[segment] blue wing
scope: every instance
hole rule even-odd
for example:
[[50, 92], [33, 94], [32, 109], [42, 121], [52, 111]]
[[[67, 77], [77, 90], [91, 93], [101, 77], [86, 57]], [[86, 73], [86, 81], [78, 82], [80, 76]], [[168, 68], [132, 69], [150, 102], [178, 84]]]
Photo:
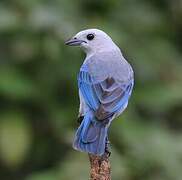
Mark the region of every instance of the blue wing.
[[129, 81], [126, 83], [117, 82], [113, 77], [109, 77], [101, 81], [95, 81], [93, 77], [89, 73], [86, 68], [86, 70], [81, 69], [78, 78], [78, 82], [79, 88], [86, 103], [90, 110], [85, 114], [84, 119], [81, 124], [76, 133], [75, 139], [73, 145], [74, 148], [78, 150], [88, 152], [93, 154], [102, 155], [105, 151], [105, 147], [107, 136], [107, 131], [110, 123], [109, 123], [112, 118], [115, 114], [124, 110], [128, 102], [129, 97], [130, 97], [133, 85], [133, 80]]
[[79, 87], [83, 96], [85, 101], [91, 110], [93, 110], [97, 119], [102, 120], [112, 117], [114, 114], [120, 111], [125, 108], [132, 91], [133, 85], [133, 80], [128, 81], [130, 82], [124, 83], [118, 83], [113, 77], [109, 77], [104, 80], [100, 82], [94, 82], [94, 80], [87, 71], [80, 71], [78, 79]]

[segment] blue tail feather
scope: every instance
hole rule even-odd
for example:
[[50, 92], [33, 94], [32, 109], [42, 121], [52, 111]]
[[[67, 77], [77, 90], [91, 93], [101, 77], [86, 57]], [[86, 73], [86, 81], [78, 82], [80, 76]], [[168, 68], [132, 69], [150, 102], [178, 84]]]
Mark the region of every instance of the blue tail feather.
[[107, 134], [108, 129], [108, 125], [105, 124], [94, 119], [92, 112], [90, 112], [86, 114], [83, 120], [76, 133], [75, 138], [73, 144], [73, 148], [77, 150], [93, 154], [98, 155], [100, 155], [104, 154], [105, 150]]

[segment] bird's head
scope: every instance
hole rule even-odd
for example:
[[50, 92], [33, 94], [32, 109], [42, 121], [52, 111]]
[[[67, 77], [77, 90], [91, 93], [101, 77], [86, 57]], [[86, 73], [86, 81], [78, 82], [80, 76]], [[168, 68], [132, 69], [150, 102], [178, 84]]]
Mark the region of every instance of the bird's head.
[[79, 32], [74, 36], [72, 38], [65, 42], [66, 45], [74, 46], [78, 46], [82, 47], [84, 51], [88, 54], [88, 53], [92, 53], [100, 51], [104, 51], [106, 50], [108, 51], [112, 49], [117, 48], [117, 47], [109, 36], [104, 32], [100, 30], [96, 29], [88, 29]]

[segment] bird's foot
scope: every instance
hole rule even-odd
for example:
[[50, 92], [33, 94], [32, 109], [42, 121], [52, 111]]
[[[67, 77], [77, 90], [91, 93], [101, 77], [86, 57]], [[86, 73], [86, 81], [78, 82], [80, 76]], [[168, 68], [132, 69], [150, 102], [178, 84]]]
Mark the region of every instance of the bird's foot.
[[84, 118], [84, 116], [78, 116], [77, 121], [80, 125], [81, 124]]
[[105, 152], [109, 158], [111, 155], [111, 151], [108, 149], [106, 149]]
[[110, 141], [108, 139], [106, 142], [105, 153], [106, 153], [109, 158], [111, 154], [110, 147]]

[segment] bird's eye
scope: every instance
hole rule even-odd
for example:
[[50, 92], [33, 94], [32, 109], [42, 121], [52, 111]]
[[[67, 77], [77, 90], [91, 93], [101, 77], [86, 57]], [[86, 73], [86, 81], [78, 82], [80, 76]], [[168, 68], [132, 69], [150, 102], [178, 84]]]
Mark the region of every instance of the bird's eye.
[[94, 34], [89, 34], [88, 33], [87, 38], [89, 41], [94, 39]]

